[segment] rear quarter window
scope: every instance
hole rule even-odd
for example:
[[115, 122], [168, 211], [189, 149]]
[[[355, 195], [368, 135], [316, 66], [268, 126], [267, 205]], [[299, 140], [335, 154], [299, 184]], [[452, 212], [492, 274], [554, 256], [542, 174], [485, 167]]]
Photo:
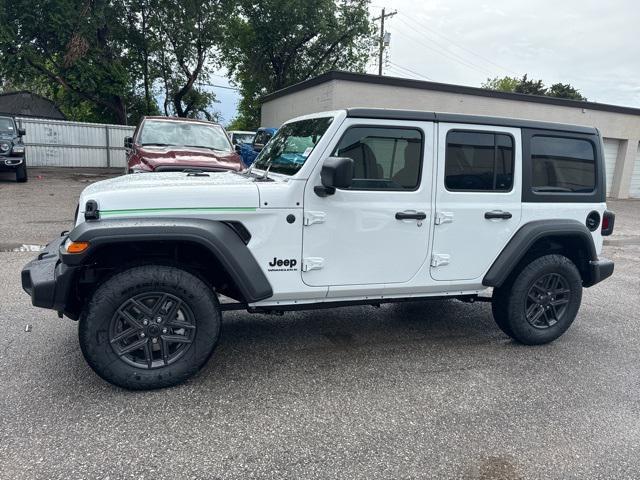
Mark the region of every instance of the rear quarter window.
[[589, 141], [584, 139], [544, 136], [536, 135], [531, 140], [532, 186], [533, 192], [543, 192], [588, 193], [594, 191], [596, 179], [596, 165], [595, 161], [596, 155], [594, 145]]
[[604, 174], [603, 157], [601, 142], [597, 132], [590, 133], [544, 130], [522, 129], [523, 149], [523, 175], [522, 198], [523, 202], [578, 202], [589, 203], [604, 202], [606, 190]]

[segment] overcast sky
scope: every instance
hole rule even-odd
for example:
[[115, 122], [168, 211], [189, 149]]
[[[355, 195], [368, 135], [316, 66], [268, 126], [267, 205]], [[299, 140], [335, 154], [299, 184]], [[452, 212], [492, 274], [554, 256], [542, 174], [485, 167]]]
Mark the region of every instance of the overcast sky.
[[[530, 78], [541, 79], [548, 85], [558, 82], [569, 83], [580, 90], [590, 101], [640, 107], [640, 0], [545, 0], [530, 1], [518, 0], [372, 0], [372, 16], [377, 16], [383, 6], [389, 11], [397, 10], [398, 14], [387, 20], [386, 26], [391, 35], [391, 44], [384, 75], [433, 80], [439, 82], [478, 86], [489, 77], [509, 75], [518, 76], [528, 73]], [[238, 96], [232, 91], [215, 89], [222, 103], [218, 106], [227, 122], [234, 116]], [[377, 72], [377, 65], [372, 62], [369, 72]]]

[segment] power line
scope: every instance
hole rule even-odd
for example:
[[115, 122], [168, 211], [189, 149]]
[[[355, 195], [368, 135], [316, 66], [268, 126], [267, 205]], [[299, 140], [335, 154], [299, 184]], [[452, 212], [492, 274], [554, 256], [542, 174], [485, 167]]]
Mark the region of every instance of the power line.
[[424, 47], [450, 60], [452, 60], [460, 64], [476, 71], [485, 75], [491, 75], [491, 72], [476, 66], [458, 56], [451, 54], [451, 52], [444, 51], [427, 44], [423, 41], [417, 38], [413, 37], [401, 32], [396, 33], [402, 37], [403, 37], [412, 42], [416, 42], [420, 44]]
[[406, 78], [414, 80], [424, 80], [421, 78], [417, 77], [412, 74], [405, 72], [395, 67], [392, 66], [387, 69], [388, 72], [394, 76], [402, 78]]
[[[445, 56], [448, 56], [457, 61], [484, 74], [492, 74], [491, 70], [489, 70], [481, 65], [476, 64], [454, 52], [450, 51], [447, 46], [434, 39], [430, 39], [428, 44], [425, 40], [418, 36], [419, 37], [410, 37], [414, 40], [431, 49], [436, 51]], [[412, 26], [405, 22], [403, 18], [399, 18], [400, 21], [411, 30], [415, 30]], [[402, 32], [407, 36], [409, 32]], [[431, 43], [435, 45], [440, 48], [435, 48]]]
[[403, 70], [413, 75], [425, 80], [432, 81], [434, 81], [432, 79], [426, 76], [406, 67], [396, 64], [393, 62], [389, 61], [390, 64], [398, 69], [402, 71]]
[[495, 62], [464, 46], [456, 42], [447, 36], [418, 22], [404, 13], [400, 12], [400, 15], [413, 24], [415, 29], [422, 30], [430, 32], [441, 37], [460, 49], [465, 51], [483, 60], [500, 69], [513, 74], [519, 77], [520, 74]]
[[240, 91], [240, 89], [236, 87], [226, 86], [213, 84], [205, 83], [198, 83], [198, 85], [225, 89], [231, 90]]

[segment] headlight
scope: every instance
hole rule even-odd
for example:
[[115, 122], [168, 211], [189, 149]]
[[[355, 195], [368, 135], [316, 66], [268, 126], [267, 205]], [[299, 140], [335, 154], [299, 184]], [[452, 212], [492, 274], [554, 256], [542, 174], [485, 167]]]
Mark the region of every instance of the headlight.
[[25, 152], [25, 148], [24, 145], [15, 145], [12, 150], [12, 153], [17, 154], [22, 154]]
[[10, 144], [6, 142], [2, 142], [1, 144], [0, 142], [0, 152], [4, 152], [2, 153], [9, 151], [10, 147], [11, 148]]

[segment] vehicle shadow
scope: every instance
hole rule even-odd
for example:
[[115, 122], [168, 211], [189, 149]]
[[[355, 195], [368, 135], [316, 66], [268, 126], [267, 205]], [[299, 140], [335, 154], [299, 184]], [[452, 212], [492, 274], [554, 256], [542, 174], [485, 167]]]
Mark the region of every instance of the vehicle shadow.
[[502, 348], [504, 343], [513, 343], [495, 326], [489, 304], [468, 304], [452, 300], [448, 301], [425, 301], [384, 305], [379, 308], [368, 306], [297, 312], [287, 312], [281, 316], [234, 312], [225, 315], [220, 342], [211, 360], [200, 375], [200, 381], [216, 383], [218, 378], [229, 375], [239, 377], [250, 375], [273, 373], [281, 368], [310, 372], [319, 370], [344, 372], [352, 366], [358, 368], [368, 361], [370, 366], [390, 360], [411, 362], [416, 355], [432, 357], [433, 365], [442, 363], [437, 357], [445, 352], [449, 353], [457, 351], [462, 355], [468, 348]]

